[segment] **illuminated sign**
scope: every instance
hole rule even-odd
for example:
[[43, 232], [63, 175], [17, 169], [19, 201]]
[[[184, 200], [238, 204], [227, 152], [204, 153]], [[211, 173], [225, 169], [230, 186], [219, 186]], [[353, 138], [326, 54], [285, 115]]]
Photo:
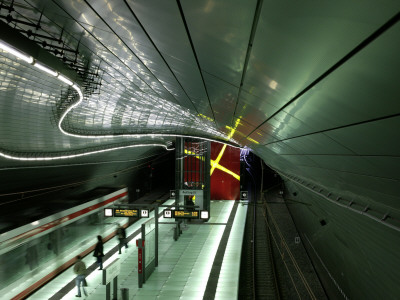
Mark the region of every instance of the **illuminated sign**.
[[209, 211], [203, 210], [200, 212], [200, 219], [207, 220], [209, 219]]
[[113, 215], [113, 209], [111, 208], [105, 208], [104, 211], [104, 216], [107, 217], [112, 217]]
[[138, 217], [139, 215], [139, 210], [137, 209], [124, 209], [114, 208], [114, 216], [117, 217]]
[[172, 218], [172, 211], [170, 210], [165, 209], [163, 212], [164, 219], [165, 218]]
[[142, 209], [140, 212], [142, 213], [140, 214], [142, 218], [149, 218], [149, 210], [147, 209]]
[[196, 210], [192, 211], [178, 210], [174, 210], [173, 213], [173, 217], [175, 218], [192, 219], [198, 219], [199, 217], [199, 211]]

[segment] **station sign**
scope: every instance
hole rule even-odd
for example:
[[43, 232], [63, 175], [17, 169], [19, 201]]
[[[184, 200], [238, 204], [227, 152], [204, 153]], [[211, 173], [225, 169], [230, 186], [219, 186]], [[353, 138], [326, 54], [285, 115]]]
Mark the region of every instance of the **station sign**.
[[149, 209], [140, 209], [134, 208], [136, 209], [116, 208], [105, 208], [104, 211], [104, 216], [107, 217], [134, 217], [149, 218], [150, 213]]
[[174, 210], [173, 213], [173, 217], [179, 219], [198, 219], [199, 217], [199, 211], [197, 210], [189, 210], [191, 211], [185, 210]]
[[141, 209], [140, 212], [140, 216], [143, 218], [149, 218], [149, 210], [147, 209]]
[[114, 216], [117, 217], [139, 217], [139, 209], [130, 209], [114, 208]]
[[172, 218], [172, 213], [173, 211], [169, 209], [165, 209], [163, 212], [163, 217], [166, 218]]

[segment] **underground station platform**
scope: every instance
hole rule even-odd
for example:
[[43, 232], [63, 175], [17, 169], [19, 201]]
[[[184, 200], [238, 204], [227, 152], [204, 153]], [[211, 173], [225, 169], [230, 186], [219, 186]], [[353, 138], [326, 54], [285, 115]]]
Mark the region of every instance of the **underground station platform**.
[[[202, 222], [197, 219], [182, 219], [178, 227], [174, 218], [169, 218], [168, 208], [159, 207], [158, 230], [158, 247], [155, 246], [154, 225], [154, 211], [149, 212], [149, 218], [141, 218], [126, 229], [128, 244], [128, 248], [123, 247], [120, 255], [118, 251], [119, 237], [115, 237], [104, 243], [104, 253], [103, 270], [98, 270], [92, 251], [82, 258], [89, 271], [86, 278], [88, 286], [85, 288], [88, 296], [85, 296], [81, 287], [82, 299], [94, 300], [103, 299], [206, 299], [236, 299], [238, 294], [240, 262], [247, 207], [238, 201], [211, 201], [209, 218], [207, 222]], [[55, 299], [78, 299], [74, 273], [72, 267], [65, 271], [27, 298], [32, 300]], [[157, 248], [157, 263], [153, 262], [155, 249]], [[174, 200], [169, 200], [163, 205], [172, 205]], [[143, 233], [145, 237], [142, 243]]]

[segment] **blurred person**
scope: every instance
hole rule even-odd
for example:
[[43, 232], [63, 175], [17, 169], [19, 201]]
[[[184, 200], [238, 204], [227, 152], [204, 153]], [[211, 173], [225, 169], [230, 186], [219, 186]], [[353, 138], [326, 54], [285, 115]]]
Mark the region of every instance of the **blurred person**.
[[99, 266], [99, 270], [102, 270], [103, 268], [103, 259], [104, 255], [103, 250], [103, 243], [102, 238], [99, 234], [97, 237], [98, 241], [95, 247], [93, 256], [97, 258], [97, 261], [96, 261]]
[[117, 234], [119, 241], [119, 254], [121, 254], [122, 247], [123, 247], [124, 245], [126, 250], [128, 247], [126, 236], [126, 232], [124, 227], [120, 225], [119, 225], [117, 230]]
[[81, 293], [80, 286], [82, 282], [82, 289], [84, 293], [85, 296], [87, 296], [87, 293], [84, 287], [85, 285], [86, 270], [86, 266], [84, 262], [81, 260], [81, 256], [78, 255], [76, 258], [77, 259], [74, 265], [73, 269], [74, 273], [78, 276], [75, 278], [75, 282], [77, 287], [78, 293], [76, 296], [77, 297], [81, 297]]

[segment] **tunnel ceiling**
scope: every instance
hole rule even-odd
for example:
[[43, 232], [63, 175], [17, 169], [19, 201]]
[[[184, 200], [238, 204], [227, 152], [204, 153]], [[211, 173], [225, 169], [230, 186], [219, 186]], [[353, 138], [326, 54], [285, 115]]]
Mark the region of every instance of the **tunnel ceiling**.
[[[182, 1], [127, 0], [123, 1], [18, 1], [2, 1], [0, 13], [3, 24], [12, 30], [13, 37], [5, 37], [9, 43], [31, 45], [33, 49], [40, 44], [42, 52], [51, 53], [53, 58], [43, 55], [38, 60], [50, 66], [54, 65], [54, 57], [69, 64], [61, 68], [83, 91], [82, 101], [77, 103], [78, 93], [66, 84], [1, 49], [0, 151], [3, 155], [1, 162], [2, 166], [13, 164], [15, 158], [48, 158], [143, 145], [152, 145], [170, 147], [175, 135], [196, 136], [252, 148], [271, 167], [284, 176], [293, 176], [312, 183], [317, 183], [324, 189], [394, 216], [399, 216], [399, 166], [400, 84], [400, 42], [399, 1], [300, 1]], [[57, 55], [55, 49], [64, 48], [64, 55]], [[110, 153], [96, 154], [105, 159]]]

